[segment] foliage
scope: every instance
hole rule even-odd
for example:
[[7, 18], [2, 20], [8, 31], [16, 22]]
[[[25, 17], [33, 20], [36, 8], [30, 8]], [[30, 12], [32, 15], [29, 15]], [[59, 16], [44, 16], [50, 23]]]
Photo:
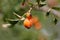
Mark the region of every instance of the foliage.
[[[47, 0], [0, 0], [0, 40], [52, 40], [56, 39], [54, 40], [60, 39], [56, 37], [58, 37], [59, 34], [60, 36], [59, 32], [60, 32], [58, 28], [59, 28], [59, 24], [58, 26], [59, 23], [57, 22], [60, 22], [59, 20], [60, 20], [59, 16], [60, 17], [60, 16], [56, 15], [56, 14], [54, 16], [54, 13], [56, 13], [58, 12], [53, 12], [52, 14], [51, 10], [47, 10], [47, 12], [41, 10], [40, 8], [46, 5], [50, 8], [59, 12], [60, 10], [60, 5], [56, 6], [55, 5], [51, 7], [51, 4], [49, 7]], [[34, 23], [30, 29], [25, 28], [23, 24], [24, 20], [19, 20], [21, 19], [17, 16], [13, 14], [15, 13], [20, 16], [26, 18], [26, 14], [24, 14], [30, 10], [31, 7], [32, 9], [30, 12], [32, 16], [37, 16], [39, 20], [38, 22], [40, 22], [42, 26], [43, 27], [39, 30], [36, 30], [34, 25]], [[12, 24], [10, 25], [9, 26], [5, 28], [4, 26], [3, 28], [3, 24]], [[57, 1], [59, 1], [58, 4], [60, 4], [60, 0]], [[46, 9], [47, 9], [47, 8], [46, 7]]]

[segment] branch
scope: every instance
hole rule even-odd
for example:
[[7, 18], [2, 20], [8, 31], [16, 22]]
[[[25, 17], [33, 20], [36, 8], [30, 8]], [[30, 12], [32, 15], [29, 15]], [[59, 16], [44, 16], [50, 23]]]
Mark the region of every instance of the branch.
[[60, 17], [60, 12], [56, 10], [49, 8], [46, 4], [45, 6], [38, 8], [40, 7], [35, 6], [34, 8], [41, 11], [46, 12], [48, 12], [49, 9], [52, 9], [49, 11], [55, 15], [55, 16]]
[[12, 13], [20, 19], [20, 20], [24, 20], [25, 18], [24, 17], [19, 15], [15, 13]]

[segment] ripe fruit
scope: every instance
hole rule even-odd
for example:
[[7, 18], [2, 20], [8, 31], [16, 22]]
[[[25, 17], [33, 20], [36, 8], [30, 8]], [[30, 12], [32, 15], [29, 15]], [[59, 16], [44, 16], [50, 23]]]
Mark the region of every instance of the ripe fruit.
[[31, 19], [30, 21], [27, 17], [24, 21], [24, 26], [28, 29], [32, 26]]
[[30, 27], [34, 24], [35, 29], [37, 30], [41, 29], [41, 24], [38, 19], [37, 17], [31, 17], [31, 19], [27, 18], [24, 20], [24, 25], [27, 29], [32, 28]]
[[35, 29], [39, 30], [40, 28], [41, 30], [41, 25], [38, 21], [36, 24], [35, 22]]
[[35, 29], [39, 30], [40, 28], [41, 30], [41, 24], [38, 19], [37, 17], [33, 17], [33, 22]]
[[34, 24], [35, 29], [39, 30], [41, 28], [41, 24], [36, 16], [32, 17], [31, 13], [30, 12], [31, 8], [26, 14], [26, 19], [24, 21], [24, 25], [27, 29], [32, 28], [30, 27]]

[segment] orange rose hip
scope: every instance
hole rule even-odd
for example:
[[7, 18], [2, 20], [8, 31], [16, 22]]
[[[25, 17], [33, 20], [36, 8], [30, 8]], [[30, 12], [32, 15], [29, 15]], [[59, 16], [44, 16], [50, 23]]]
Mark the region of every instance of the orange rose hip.
[[30, 20], [27, 18], [24, 20], [24, 24], [23, 22], [24, 26], [28, 29], [31, 28], [32, 24]]

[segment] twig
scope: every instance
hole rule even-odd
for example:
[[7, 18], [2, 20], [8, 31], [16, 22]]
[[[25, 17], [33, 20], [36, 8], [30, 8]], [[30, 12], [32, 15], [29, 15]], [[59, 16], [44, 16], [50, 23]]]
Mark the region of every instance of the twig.
[[12, 14], [16, 15], [20, 20], [24, 20], [25, 18], [24, 17], [19, 15], [15, 13]]
[[15, 13], [13, 13], [14, 15], [21, 19], [23, 17]]
[[46, 5], [45, 6], [38, 8], [40, 7], [35, 6], [34, 8], [41, 11], [46, 12], [48, 12], [48, 10], [51, 10], [49, 11], [55, 15], [55, 16], [60, 17], [60, 12], [56, 10], [52, 9]]

